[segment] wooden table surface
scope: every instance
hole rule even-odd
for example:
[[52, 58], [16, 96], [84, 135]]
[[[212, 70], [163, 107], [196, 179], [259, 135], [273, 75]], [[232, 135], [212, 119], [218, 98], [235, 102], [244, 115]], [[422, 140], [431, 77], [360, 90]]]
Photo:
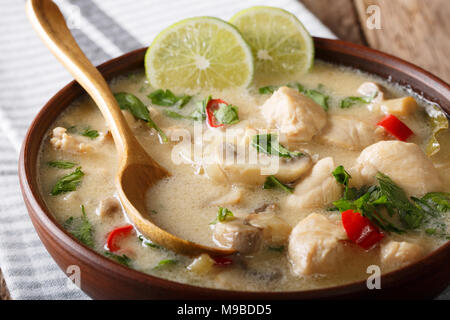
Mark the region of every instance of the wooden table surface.
[[[299, 0], [341, 39], [365, 45], [396, 56], [417, 65], [434, 74], [449, 83], [450, 79], [450, 60], [446, 55], [450, 53], [450, 0], [444, 0], [316, 0]], [[373, 17], [373, 11], [367, 12], [369, 6], [376, 6], [374, 10], [379, 10], [380, 29], [372, 29], [368, 27], [368, 19]]]
[[[450, 0], [331, 0], [299, 0], [341, 39], [366, 45], [399, 57], [422, 67], [450, 83], [450, 60], [446, 55], [450, 53]], [[2, 275], [0, 270], [0, 300], [8, 299], [9, 295]], [[379, 10], [380, 29], [371, 29], [370, 26], [374, 15], [375, 10]], [[368, 7], [373, 5], [377, 6], [374, 11], [367, 12]]]

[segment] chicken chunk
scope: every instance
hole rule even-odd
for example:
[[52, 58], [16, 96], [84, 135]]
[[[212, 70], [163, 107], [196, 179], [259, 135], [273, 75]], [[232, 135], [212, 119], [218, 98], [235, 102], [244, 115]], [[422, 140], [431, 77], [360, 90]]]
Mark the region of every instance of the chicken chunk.
[[327, 121], [327, 117], [326, 113], [322, 107], [311, 99], [305, 96], [294, 89], [286, 87], [281, 87], [262, 105], [261, 110], [263, 116], [271, 128], [275, 128], [279, 130], [281, 134], [285, 136], [288, 142], [295, 142], [310, 141], [325, 125]]
[[335, 178], [331, 175], [336, 166], [332, 158], [328, 157], [322, 159], [315, 164], [308, 176], [307, 176], [295, 186], [293, 194], [287, 197], [287, 205], [291, 207], [300, 208], [310, 208], [323, 207], [340, 198], [342, 191], [342, 186], [336, 182]]
[[254, 213], [249, 215], [245, 219], [245, 223], [257, 228], [262, 229], [264, 241], [269, 244], [281, 245], [287, 243], [292, 227], [285, 221], [283, 219], [272, 213]]
[[316, 136], [316, 141], [322, 144], [337, 146], [344, 149], [352, 150], [356, 150], [358, 151], [376, 142], [383, 140], [385, 136], [382, 131], [376, 130], [377, 128], [373, 125], [352, 118], [341, 116], [330, 116], [327, 125], [321, 133]]
[[437, 191], [442, 190], [442, 184], [438, 172], [431, 161], [425, 154], [417, 144], [398, 141], [382, 141], [365, 148], [357, 159], [355, 166], [350, 169], [350, 173], [354, 179], [352, 183], [358, 186], [375, 184], [375, 176], [377, 172], [381, 172], [388, 176], [397, 184], [409, 195], [420, 196], [428, 192]]
[[245, 224], [242, 219], [233, 219], [235, 220], [214, 224], [213, 237], [214, 242], [221, 247], [234, 249], [243, 254], [249, 254], [257, 252], [261, 246], [263, 238], [263, 234], [261, 229]]
[[96, 214], [102, 218], [109, 217], [116, 213], [121, 211], [121, 207], [120, 203], [118, 199], [112, 196], [101, 200], [96, 210]]
[[321, 214], [313, 213], [308, 216], [297, 224], [292, 231], [289, 239], [288, 252], [293, 271], [296, 275], [327, 274], [334, 272], [344, 265], [349, 255], [348, 249], [344, 242], [347, 238], [346, 233], [341, 224], [335, 223]]
[[67, 133], [67, 129], [62, 127], [55, 127], [52, 132], [52, 136], [50, 142], [54, 147], [55, 149], [59, 149], [67, 152], [76, 154], [77, 153], [85, 153], [93, 149], [93, 146], [87, 142], [85, 138], [81, 137], [76, 137], [72, 136]]
[[403, 241], [401, 242], [391, 240], [387, 242], [382, 244], [381, 247], [380, 257], [381, 265], [386, 267], [390, 269], [399, 268], [406, 265], [410, 264], [416, 261], [421, 258], [424, 254], [424, 248], [420, 245], [413, 243]]

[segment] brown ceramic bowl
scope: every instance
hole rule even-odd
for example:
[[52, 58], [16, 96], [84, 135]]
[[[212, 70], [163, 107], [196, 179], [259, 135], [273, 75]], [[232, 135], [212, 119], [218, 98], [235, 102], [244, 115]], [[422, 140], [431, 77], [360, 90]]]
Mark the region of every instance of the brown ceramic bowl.
[[[122, 266], [89, 249], [74, 239], [56, 222], [39, 193], [37, 177], [37, 158], [40, 144], [47, 130], [63, 110], [84, 93], [83, 89], [74, 81], [63, 88], [46, 104], [33, 121], [24, 141], [20, 157], [19, 173], [22, 192], [31, 219], [40, 238], [58, 265], [65, 271], [69, 265], [78, 265], [81, 269], [81, 289], [94, 299], [191, 299], [195, 298], [216, 299], [312, 299], [347, 298], [428, 298], [435, 296], [450, 284], [450, 273], [448, 269], [450, 262], [450, 242], [444, 245], [419, 261], [409, 266], [381, 276], [381, 290], [368, 290], [364, 281], [324, 289], [293, 292], [246, 292], [203, 288], [174, 282], [154, 277]], [[315, 38], [316, 54], [318, 59], [359, 69], [410, 87], [416, 92], [421, 94], [427, 99], [437, 103], [450, 114], [450, 86], [440, 79], [417, 67], [399, 59], [365, 47], [341, 41]], [[131, 70], [143, 67], [145, 47], [109, 61], [98, 68], [107, 80]]]

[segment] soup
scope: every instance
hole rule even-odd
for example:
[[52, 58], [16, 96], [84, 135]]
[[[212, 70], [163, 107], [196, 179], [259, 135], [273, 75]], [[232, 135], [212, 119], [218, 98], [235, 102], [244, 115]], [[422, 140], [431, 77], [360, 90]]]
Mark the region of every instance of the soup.
[[[73, 103], [55, 122], [42, 143], [38, 165], [41, 192], [47, 205], [57, 221], [84, 244], [118, 262], [145, 273], [175, 281], [206, 287], [250, 291], [294, 291], [328, 287], [366, 279], [370, 274], [368, 266], [375, 266], [384, 273], [413, 263], [448, 241], [448, 206], [450, 187], [450, 132], [439, 132], [440, 151], [429, 142], [433, 134], [432, 120], [442, 115], [437, 107], [406, 89], [359, 71], [317, 61], [313, 69], [305, 75], [255, 84], [250, 88], [219, 91], [165, 92], [149, 86], [143, 71], [138, 70], [110, 82], [113, 92], [137, 98], [146, 105], [159, 132], [127, 110], [122, 111], [136, 137], [151, 156], [172, 174], [147, 191], [147, 218], [162, 228], [182, 238], [204, 245], [236, 249], [239, 253], [228, 257], [211, 257], [205, 254], [195, 257], [177, 255], [146, 238], [132, 226], [117, 197], [114, 182], [118, 159], [114, 143], [104, 119], [93, 101], [84, 97]], [[164, 106], [164, 98], [171, 98], [175, 107]]]

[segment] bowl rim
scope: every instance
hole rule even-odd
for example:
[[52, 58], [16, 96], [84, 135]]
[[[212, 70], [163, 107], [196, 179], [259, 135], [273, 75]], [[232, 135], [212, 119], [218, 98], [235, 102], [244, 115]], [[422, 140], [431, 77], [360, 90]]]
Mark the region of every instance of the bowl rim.
[[[27, 132], [21, 149], [19, 161], [19, 180], [24, 200], [29, 214], [36, 230], [39, 225], [46, 229], [54, 240], [60, 242], [77, 258], [94, 267], [98, 270], [107, 270], [113, 277], [142, 284], [150, 287], [155, 286], [194, 295], [198, 293], [206, 294], [212, 297], [219, 295], [238, 298], [263, 299], [306, 298], [330, 298], [343, 296], [350, 294], [367, 292], [366, 280], [362, 280], [331, 287], [296, 291], [252, 291], [230, 290], [196, 286], [154, 276], [119, 264], [82, 244], [75, 239], [57, 222], [41, 197], [40, 192], [30, 180], [39, 178], [31, 176], [31, 166], [37, 167], [37, 163], [29, 163], [31, 147], [35, 139], [33, 134], [43, 118], [57, 101], [59, 97], [66, 95], [76, 87], [80, 88], [77, 82], [73, 80], [56, 93], [44, 106], [34, 118]], [[392, 68], [402, 67], [401, 73], [415, 76], [419, 75], [424, 82], [430, 82], [437, 91], [442, 91], [447, 103], [450, 99], [450, 87], [446, 82], [417, 66], [393, 56], [364, 46], [340, 40], [328, 39], [314, 37], [315, 46], [324, 50], [338, 49], [344, 54], [354, 55], [357, 51], [360, 57], [387, 65]], [[407, 281], [409, 277], [421, 272], [428, 266], [439, 260], [442, 255], [450, 259], [450, 241], [449, 241], [414, 263], [387, 273], [382, 274], [383, 289], [399, 286]], [[131, 58], [145, 53], [146, 48], [141, 48], [124, 54], [101, 64], [98, 68], [102, 74], [107, 71], [108, 67]], [[450, 107], [441, 105], [448, 115]], [[59, 111], [58, 115], [70, 105], [69, 103]], [[71, 102], [86, 92], [82, 91]], [[122, 75], [128, 71], [121, 71]], [[118, 76], [114, 75], [109, 78]]]

